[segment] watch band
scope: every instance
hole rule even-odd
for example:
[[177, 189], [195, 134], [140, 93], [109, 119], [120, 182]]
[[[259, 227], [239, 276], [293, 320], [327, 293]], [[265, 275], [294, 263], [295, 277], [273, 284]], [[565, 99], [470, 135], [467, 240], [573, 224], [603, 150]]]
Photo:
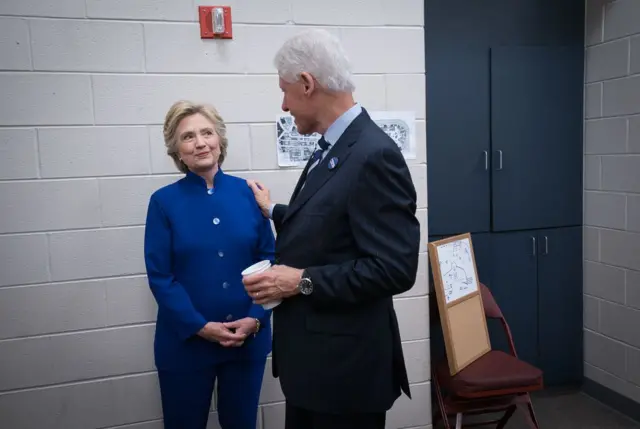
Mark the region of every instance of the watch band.
[[308, 274], [306, 270], [304, 270], [302, 274], [302, 277], [298, 285], [298, 289], [302, 295], [309, 295], [312, 293], [313, 289], [313, 282]]
[[254, 319], [256, 323], [256, 329], [253, 335], [254, 335], [254, 338], [259, 332], [261, 327], [261, 323], [259, 319], [255, 318]]

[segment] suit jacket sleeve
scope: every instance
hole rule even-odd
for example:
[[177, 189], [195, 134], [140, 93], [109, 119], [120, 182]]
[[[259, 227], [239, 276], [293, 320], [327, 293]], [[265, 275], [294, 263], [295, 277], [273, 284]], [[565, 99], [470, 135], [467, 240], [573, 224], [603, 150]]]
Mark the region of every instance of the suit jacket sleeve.
[[361, 257], [342, 264], [311, 267], [306, 270], [314, 285], [313, 293], [307, 297], [316, 305], [356, 304], [364, 301], [388, 297], [407, 291], [414, 285], [417, 271], [420, 236], [420, 225], [415, 215], [416, 207], [416, 192], [403, 156], [399, 150], [385, 148], [369, 156], [364, 163], [348, 203], [348, 214], [354, 240]]
[[144, 246], [144, 252], [147, 274], [150, 288], [159, 307], [159, 310], [167, 315], [173, 327], [180, 337], [185, 340], [194, 335], [208, 322], [195, 308], [183, 286], [175, 279], [171, 271], [172, 264], [171, 245], [171, 233], [169, 221], [157, 200], [152, 196], [148, 208], [145, 231]]
[[272, 212], [272, 219], [277, 233], [279, 233], [284, 219], [285, 214], [287, 210], [288, 206], [283, 204], [276, 204]]
[[[256, 206], [256, 211], [257, 215], [260, 219], [260, 228], [255, 260], [257, 262], [264, 260], [269, 260], [273, 265], [275, 257], [275, 239], [269, 219], [264, 218]], [[253, 304], [252, 305], [249, 311], [249, 316], [260, 320], [261, 324], [266, 324], [271, 314], [271, 310], [266, 310], [261, 306], [263, 305]]]

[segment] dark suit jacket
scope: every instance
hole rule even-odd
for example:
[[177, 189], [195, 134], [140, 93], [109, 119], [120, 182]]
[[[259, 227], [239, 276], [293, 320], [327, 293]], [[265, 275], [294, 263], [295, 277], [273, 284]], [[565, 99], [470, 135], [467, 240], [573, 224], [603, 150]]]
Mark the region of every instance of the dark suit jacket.
[[[311, 172], [303, 189], [296, 196], [301, 184], [297, 186], [289, 205], [275, 205], [272, 216], [277, 232], [276, 263], [306, 269], [314, 284], [314, 292], [308, 296], [298, 295], [286, 300], [274, 310], [273, 359], [274, 376], [279, 377], [284, 394], [292, 405], [318, 412], [337, 413], [383, 412], [390, 409], [402, 389], [410, 398], [410, 392], [397, 320], [392, 297], [410, 289], [415, 282], [418, 260], [420, 233], [419, 223], [415, 216], [416, 194], [406, 163], [397, 145], [370, 118], [364, 110], [350, 125], [321, 162]], [[337, 166], [330, 170], [328, 161], [337, 157]]]

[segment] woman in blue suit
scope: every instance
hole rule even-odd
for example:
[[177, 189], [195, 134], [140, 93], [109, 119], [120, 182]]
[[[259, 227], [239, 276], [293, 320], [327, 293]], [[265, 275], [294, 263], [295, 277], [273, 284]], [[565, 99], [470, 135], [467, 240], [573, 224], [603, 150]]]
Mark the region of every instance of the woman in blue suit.
[[148, 281], [158, 306], [154, 351], [160, 386], [165, 429], [206, 429], [214, 386], [217, 379], [217, 409], [222, 429], [255, 429], [258, 404], [266, 359], [271, 347], [270, 312], [253, 303], [243, 287], [241, 272], [252, 264], [265, 259], [273, 260], [274, 236], [268, 219], [263, 217], [251, 191], [244, 180], [224, 173], [221, 168], [227, 153], [226, 126], [214, 108], [182, 101], [174, 104], [167, 113], [164, 125], [164, 139], [168, 154], [185, 176], [176, 182], [157, 190], [150, 198], [147, 214], [144, 249]]

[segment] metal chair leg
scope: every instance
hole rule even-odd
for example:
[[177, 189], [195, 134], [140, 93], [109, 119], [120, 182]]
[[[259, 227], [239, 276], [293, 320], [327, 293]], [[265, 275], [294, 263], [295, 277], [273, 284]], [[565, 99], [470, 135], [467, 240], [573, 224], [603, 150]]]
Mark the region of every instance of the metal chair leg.
[[531, 428], [535, 429], [539, 429], [539, 424], [536, 417], [534, 412], [532, 403], [529, 395], [527, 393], [526, 398], [526, 402], [518, 404], [518, 406], [522, 411], [527, 422]]
[[438, 379], [434, 370], [432, 370], [432, 380], [434, 387], [438, 404], [438, 407], [440, 411], [440, 416], [443, 422], [445, 429], [450, 429], [449, 419], [441, 390], [440, 389], [440, 385]]
[[527, 394], [527, 407], [530, 414], [531, 419], [535, 429], [539, 429], [539, 423], [536, 417], [533, 407], [531, 399], [529, 394]]
[[456, 418], [456, 429], [462, 429], [462, 413], [457, 413]]
[[496, 429], [503, 429], [516, 410], [518, 408], [514, 405], [510, 407], [509, 407], [503, 416], [498, 423], [496, 427]]

